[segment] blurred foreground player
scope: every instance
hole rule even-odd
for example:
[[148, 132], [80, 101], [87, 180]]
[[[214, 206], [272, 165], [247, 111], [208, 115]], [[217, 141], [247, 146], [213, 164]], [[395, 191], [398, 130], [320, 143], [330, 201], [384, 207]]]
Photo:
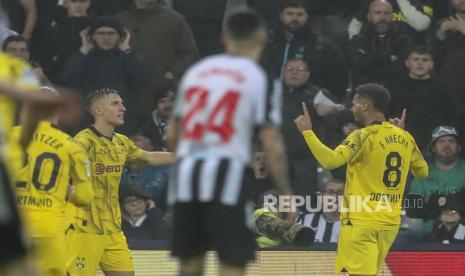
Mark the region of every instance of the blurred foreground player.
[[[417, 178], [424, 179], [428, 176], [428, 167], [413, 138], [409, 133], [398, 126], [405, 126], [405, 110], [401, 119], [389, 122], [385, 118], [384, 113], [390, 101], [389, 91], [381, 85], [369, 83], [357, 87], [354, 91], [353, 104], [352, 110], [355, 118], [364, 128], [353, 131], [334, 151], [327, 147], [320, 141], [312, 130], [312, 123], [305, 104], [302, 104], [303, 114], [296, 118], [295, 122], [299, 130], [303, 135], [309, 148], [323, 167], [327, 169], [334, 169], [347, 164], [346, 182], [341, 212], [341, 226], [336, 259], [336, 273], [347, 272], [351, 275], [378, 275], [380, 269], [399, 230], [401, 220], [400, 213], [402, 208], [403, 196], [409, 171]], [[390, 122], [396, 122], [397, 126]]]
[[[34, 271], [26, 260], [27, 250], [27, 245], [16, 208], [12, 189], [21, 168], [23, 153], [20, 146], [24, 148], [29, 144], [37, 124], [43, 112], [51, 109], [61, 101], [39, 92], [38, 87], [39, 83], [28, 64], [21, 60], [0, 52], [0, 170], [0, 234], [0, 275], [34, 275]], [[14, 124], [19, 102], [23, 103], [23, 109], [27, 111], [22, 118], [23, 129], [18, 144], [12, 136], [12, 128]]]
[[[90, 169], [90, 163], [87, 154], [82, 146], [56, 127], [58, 121], [59, 113], [55, 112], [39, 123], [32, 140], [28, 147], [26, 165], [20, 172], [16, 186], [16, 203], [24, 223], [26, 234], [34, 240], [34, 255], [40, 276], [66, 276], [65, 253], [65, 241], [66, 219], [65, 209], [67, 199], [78, 206], [89, 205], [93, 197]], [[13, 130], [18, 137], [22, 128], [18, 127]], [[52, 90], [46, 93], [58, 93]], [[41, 90], [51, 90], [49, 87]]]
[[290, 191], [285, 153], [278, 128], [281, 118], [279, 110], [282, 90], [274, 88], [273, 82], [268, 81], [262, 68], [257, 64], [266, 41], [266, 33], [259, 20], [255, 15], [247, 12], [240, 12], [231, 16], [227, 22], [224, 37], [226, 53], [205, 58], [189, 69], [181, 82], [175, 105], [173, 117], [168, 125], [168, 147], [177, 147], [177, 161], [171, 177], [168, 200], [170, 204], [174, 204], [174, 214], [172, 246], [172, 254], [180, 259], [180, 275], [202, 275], [205, 251], [212, 247], [217, 251], [221, 264], [221, 275], [243, 275], [247, 263], [254, 259], [255, 242], [253, 232], [249, 229], [254, 226], [250, 216], [253, 210], [247, 210], [247, 186], [243, 185], [244, 172], [250, 162], [254, 131], [258, 128], [258, 134], [269, 157], [270, 169], [279, 193], [289, 195]]
[[121, 229], [121, 214], [118, 191], [125, 162], [138, 161], [151, 166], [171, 164], [174, 158], [172, 153], [164, 152], [150, 152], [139, 149], [128, 137], [115, 132], [115, 128], [124, 124], [125, 107], [119, 93], [112, 89], [103, 89], [92, 92], [88, 97], [88, 110], [95, 119], [94, 124], [83, 130], [75, 136], [75, 140], [83, 145], [89, 156], [91, 163], [92, 184], [94, 192], [94, 196], [90, 205], [86, 207], [71, 209], [72, 223], [66, 237], [67, 269], [69, 274], [76, 275], [95, 276], [98, 266], [108, 276], [127, 276], [134, 275], [133, 261], [124, 235]]

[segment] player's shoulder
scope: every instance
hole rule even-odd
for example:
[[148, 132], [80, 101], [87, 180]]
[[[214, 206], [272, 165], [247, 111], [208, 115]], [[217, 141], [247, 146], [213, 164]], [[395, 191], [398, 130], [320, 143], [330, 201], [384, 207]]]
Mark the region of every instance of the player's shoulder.
[[226, 54], [219, 54], [206, 57], [196, 63], [187, 71], [187, 75], [190, 73], [195, 73], [203, 71], [207, 69], [215, 70], [226, 69], [236, 69], [241, 71], [245, 76], [249, 76], [250, 74], [257, 75], [261, 75], [266, 76], [266, 74], [262, 67], [256, 62], [249, 58], [241, 56], [230, 55]]
[[129, 137], [123, 134], [115, 132], [113, 135], [114, 135], [114, 140], [117, 141], [121, 141], [125, 143], [130, 140]]

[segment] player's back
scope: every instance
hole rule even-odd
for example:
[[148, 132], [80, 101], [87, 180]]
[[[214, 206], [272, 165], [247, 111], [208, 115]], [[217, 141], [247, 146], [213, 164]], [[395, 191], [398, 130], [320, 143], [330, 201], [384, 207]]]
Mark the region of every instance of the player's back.
[[178, 120], [181, 129], [177, 152], [178, 160], [175, 169], [175, 174], [171, 179], [168, 201], [188, 202], [197, 199], [203, 202], [219, 201], [223, 204], [230, 205], [241, 204], [246, 196], [242, 182], [244, 172], [250, 161], [253, 137], [256, 129], [279, 124], [280, 120], [279, 103], [281, 91], [275, 84], [267, 80], [265, 72], [251, 59], [245, 57], [222, 54], [209, 57], [202, 60], [189, 69], [182, 80], [177, 97], [173, 116]]
[[179, 93], [175, 107], [174, 116], [180, 118], [182, 134], [177, 153], [178, 157], [188, 156], [202, 158], [229, 158], [248, 162], [250, 155], [251, 143], [255, 127], [265, 122], [267, 116], [278, 116], [278, 114], [270, 114], [271, 97], [268, 92], [274, 86], [267, 79], [263, 70], [253, 60], [244, 57], [222, 54], [209, 57], [202, 60], [189, 69], [182, 81], [179, 89]]
[[[406, 131], [386, 122], [370, 125], [353, 133], [343, 143], [357, 151], [348, 164], [347, 175], [347, 183], [344, 196], [344, 207], [348, 208], [349, 213], [342, 211], [341, 219], [347, 218], [354, 222], [378, 223], [384, 225], [399, 225], [403, 195], [406, 185], [406, 181], [410, 170], [415, 173], [426, 165], [413, 137]], [[362, 205], [364, 200], [368, 209]]]
[[[4, 133], [5, 144], [1, 147], [3, 148], [5, 159], [10, 160], [5, 164], [12, 179], [15, 179], [18, 171], [21, 165], [21, 161], [22, 151], [18, 144], [11, 140], [11, 130], [15, 124], [17, 113], [17, 105], [16, 101], [6, 96], [0, 95], [0, 126]], [[39, 84], [29, 65], [23, 61], [15, 57], [0, 52], [0, 80], [8, 83], [13, 86], [24, 88], [37, 88]]]
[[[27, 231], [31, 236], [38, 237], [44, 237], [53, 236], [54, 233], [64, 233], [66, 218], [65, 213], [66, 199], [69, 185], [72, 180], [74, 185], [79, 185], [87, 182], [90, 188], [90, 177], [89, 162], [86, 154], [83, 148], [68, 135], [54, 127], [51, 123], [45, 121], [41, 121], [36, 130], [27, 151], [27, 162], [20, 172], [19, 180], [16, 185], [17, 204], [24, 218]], [[15, 136], [19, 136], [22, 127], [17, 127], [15, 130]]]

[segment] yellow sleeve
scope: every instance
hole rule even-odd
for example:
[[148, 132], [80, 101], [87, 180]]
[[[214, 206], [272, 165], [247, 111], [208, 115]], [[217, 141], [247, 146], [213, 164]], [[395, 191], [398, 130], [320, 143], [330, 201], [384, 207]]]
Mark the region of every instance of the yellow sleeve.
[[420, 180], [425, 180], [428, 176], [429, 169], [427, 163], [424, 159], [421, 153], [416, 144], [415, 144], [410, 165], [410, 169], [415, 178], [419, 179]]
[[305, 141], [308, 147], [320, 164], [326, 169], [331, 170], [339, 167], [343, 165], [347, 164], [348, 157], [351, 157], [351, 151], [347, 149], [348, 147], [343, 144], [339, 145], [335, 150], [333, 150], [324, 145], [318, 138], [313, 130], [307, 130], [303, 132]]
[[129, 161], [137, 159], [142, 155], [142, 150], [135, 145], [133, 141], [126, 137], [125, 138], [125, 142], [128, 154], [127, 155], [127, 161]]
[[84, 206], [90, 204], [92, 200], [93, 196], [93, 192], [91, 179], [91, 175], [90, 162], [86, 153], [80, 145], [76, 143], [73, 148], [75, 148], [70, 153], [70, 175], [72, 184], [74, 187], [74, 191], [70, 195], [69, 200], [77, 206]]

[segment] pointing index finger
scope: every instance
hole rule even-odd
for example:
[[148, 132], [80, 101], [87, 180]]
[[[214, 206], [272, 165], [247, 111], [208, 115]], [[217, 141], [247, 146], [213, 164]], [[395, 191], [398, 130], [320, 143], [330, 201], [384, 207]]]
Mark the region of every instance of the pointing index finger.
[[307, 107], [305, 103], [306, 102], [302, 102], [302, 106], [303, 112], [304, 115], [308, 115], [309, 114], [308, 111]]

